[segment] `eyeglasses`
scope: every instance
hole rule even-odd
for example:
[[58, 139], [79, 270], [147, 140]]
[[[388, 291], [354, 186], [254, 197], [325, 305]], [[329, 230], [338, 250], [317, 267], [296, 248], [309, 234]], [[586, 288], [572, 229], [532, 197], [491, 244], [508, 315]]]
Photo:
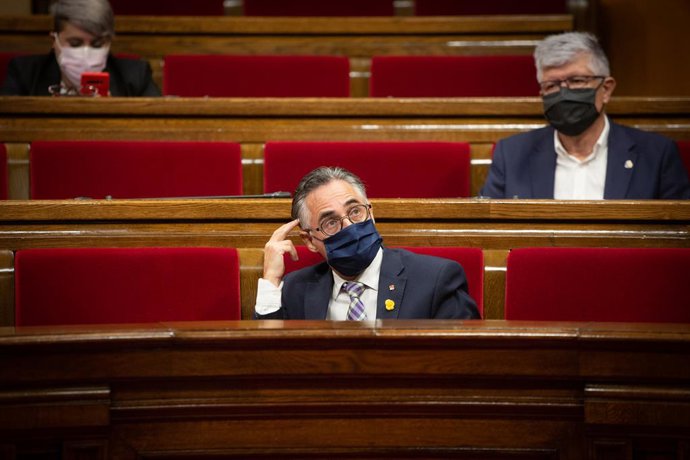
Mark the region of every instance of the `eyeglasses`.
[[314, 229], [321, 232], [327, 236], [332, 236], [339, 232], [342, 228], [342, 223], [344, 219], [348, 219], [352, 224], [364, 222], [369, 219], [371, 206], [370, 204], [358, 204], [349, 208], [346, 215], [341, 217], [327, 217], [320, 222], [318, 227]]
[[591, 81], [595, 79], [602, 79], [601, 85], [606, 77], [604, 76], [574, 76], [566, 79], [558, 80], [548, 80], [539, 83], [542, 95], [554, 93], [559, 91], [563, 85], [570, 89], [581, 89], [588, 88]]

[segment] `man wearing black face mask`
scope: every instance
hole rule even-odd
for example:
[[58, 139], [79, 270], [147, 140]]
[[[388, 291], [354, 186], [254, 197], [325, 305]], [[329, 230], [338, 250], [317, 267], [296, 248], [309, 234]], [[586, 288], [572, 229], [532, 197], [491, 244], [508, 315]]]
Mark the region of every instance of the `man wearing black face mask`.
[[[277, 229], [264, 248], [264, 273], [259, 282], [255, 315], [256, 319], [306, 319], [353, 320], [442, 318], [447, 319], [479, 319], [479, 314], [475, 303], [468, 293], [468, 286], [462, 267], [454, 261], [412, 253], [401, 249], [382, 248], [382, 239], [375, 227], [372, 213], [363, 184], [357, 176], [341, 168], [321, 167], [307, 174], [300, 183], [293, 198], [292, 211], [293, 220]], [[308, 249], [321, 255], [326, 261], [285, 275], [284, 254], [289, 254], [295, 259], [298, 253], [287, 235], [299, 225], [301, 237]]]
[[489, 175], [479, 195], [490, 198], [623, 199], [690, 199], [690, 183], [674, 142], [660, 135], [622, 126], [610, 121], [604, 111], [617, 82], [610, 76], [608, 60], [595, 37], [589, 33], [571, 32], [547, 37], [537, 46], [534, 55], [544, 108], [545, 116], [550, 126], [510, 137], [497, 142]]

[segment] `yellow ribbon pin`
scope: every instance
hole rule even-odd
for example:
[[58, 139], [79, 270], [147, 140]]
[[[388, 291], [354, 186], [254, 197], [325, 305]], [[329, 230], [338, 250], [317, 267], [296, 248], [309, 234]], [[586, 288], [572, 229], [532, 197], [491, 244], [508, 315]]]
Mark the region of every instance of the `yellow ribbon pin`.
[[395, 308], [395, 303], [394, 301], [390, 299], [386, 299], [385, 302], [385, 306], [386, 310], [391, 311]]

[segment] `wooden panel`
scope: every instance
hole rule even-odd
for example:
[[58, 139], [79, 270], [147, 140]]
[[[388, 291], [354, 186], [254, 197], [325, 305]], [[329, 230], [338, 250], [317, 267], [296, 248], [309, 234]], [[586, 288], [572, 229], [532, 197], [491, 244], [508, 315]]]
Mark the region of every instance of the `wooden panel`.
[[[383, 321], [362, 323], [315, 321], [241, 321], [117, 326], [0, 329], [0, 423], [18, 420], [12, 431], [0, 430], [2, 453], [25, 454], [28, 442], [50, 453], [50, 446], [76, 449], [81, 458], [425, 458], [574, 460], [626, 458], [684, 458], [690, 433], [685, 410], [690, 373], [677, 364], [690, 358], [690, 331], [685, 324], [618, 324], [481, 321]], [[618, 359], [639, 365], [610, 368], [603, 383], [601, 372], [587, 363], [594, 355], [605, 356], [618, 352]], [[644, 366], [652, 349], [658, 362], [654, 367]], [[98, 408], [83, 420], [72, 416]], [[667, 409], [675, 403], [683, 406], [677, 414]], [[39, 417], [46, 409], [52, 416]]]

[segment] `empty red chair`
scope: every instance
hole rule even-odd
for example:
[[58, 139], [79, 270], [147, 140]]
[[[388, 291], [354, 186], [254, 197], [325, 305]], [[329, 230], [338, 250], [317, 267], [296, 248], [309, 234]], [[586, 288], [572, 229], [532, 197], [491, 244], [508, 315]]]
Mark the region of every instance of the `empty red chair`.
[[[453, 260], [459, 263], [463, 268], [467, 279], [470, 296], [474, 299], [477, 304], [480, 313], [483, 317], [483, 291], [484, 265], [483, 252], [481, 248], [452, 247], [405, 247], [404, 249], [420, 254], [424, 254]], [[288, 253], [284, 256], [286, 273], [319, 263], [324, 261], [320, 254], [311, 251], [305, 246], [296, 246], [299, 260], [293, 261]]]
[[470, 155], [469, 144], [457, 142], [267, 142], [264, 151], [264, 192], [269, 193], [280, 191], [293, 192], [304, 175], [319, 166], [338, 166], [346, 168], [359, 176], [366, 185], [369, 197], [384, 198], [415, 198], [468, 197], [470, 192]]
[[7, 152], [6, 147], [4, 143], [0, 143], [0, 200], [6, 200], [8, 197], [8, 163]]
[[648, 322], [690, 322], [690, 248], [514, 248], [508, 255], [507, 267], [505, 318], [511, 320], [591, 321]]
[[243, 0], [244, 16], [392, 16], [395, 12], [393, 0], [358, 0], [336, 1], [312, 0]]
[[186, 1], [154, 0], [110, 0], [111, 5], [115, 15], [155, 15], [178, 16], [217, 16], [225, 14], [223, 0], [200, 0]]
[[539, 91], [536, 79], [536, 70], [532, 56], [515, 56], [497, 55], [495, 56], [376, 56], [372, 58], [370, 84], [370, 96], [375, 97], [518, 97], [537, 96]]
[[108, 141], [38, 141], [31, 144], [30, 159], [30, 190], [32, 199], [68, 199], [79, 197], [103, 198], [107, 196], [119, 198], [183, 197], [237, 195], [243, 193], [240, 144], [224, 142]]
[[689, 176], [690, 174], [690, 140], [685, 140], [681, 141], [676, 141], [682, 161]]
[[497, 15], [526, 14], [532, 15], [539, 14], [564, 14], [568, 13], [567, 0], [449, 0], [415, 0], [414, 14], [421, 16], [448, 15]]
[[167, 321], [240, 320], [239, 265], [236, 248], [53, 248], [20, 250], [15, 256], [15, 321], [17, 326], [122, 323], [143, 323]]
[[164, 57], [163, 80], [163, 94], [190, 97], [210, 96], [215, 97], [348, 97], [350, 93], [349, 68], [349, 58], [342, 56], [247, 56], [225, 55], [169, 55]]

